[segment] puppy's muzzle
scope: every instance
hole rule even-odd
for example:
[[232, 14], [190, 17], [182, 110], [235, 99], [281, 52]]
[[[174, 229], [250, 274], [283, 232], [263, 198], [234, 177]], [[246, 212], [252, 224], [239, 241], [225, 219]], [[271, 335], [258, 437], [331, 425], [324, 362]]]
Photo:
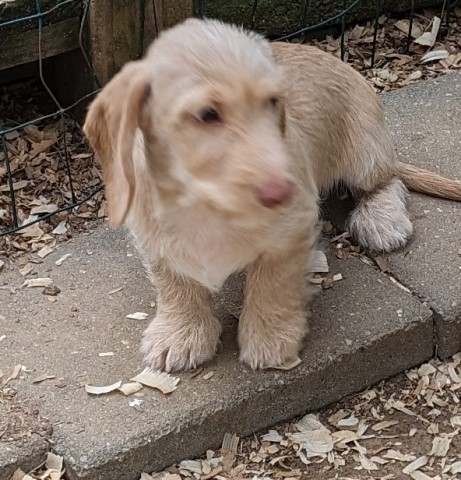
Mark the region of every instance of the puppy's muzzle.
[[257, 197], [259, 201], [264, 207], [273, 208], [288, 203], [292, 197], [294, 192], [294, 184], [288, 180], [281, 178], [273, 178], [260, 187], [257, 188]]

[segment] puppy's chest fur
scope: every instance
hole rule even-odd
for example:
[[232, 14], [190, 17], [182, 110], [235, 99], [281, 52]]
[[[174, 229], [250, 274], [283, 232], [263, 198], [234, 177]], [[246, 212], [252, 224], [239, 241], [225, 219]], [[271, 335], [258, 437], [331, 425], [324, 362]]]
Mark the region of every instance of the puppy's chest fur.
[[283, 229], [274, 224], [258, 228], [244, 227], [236, 227], [211, 215], [201, 215], [185, 214], [173, 221], [157, 224], [154, 230], [142, 232], [138, 229], [131, 229], [138, 232], [134, 235], [135, 241], [146, 261], [155, 263], [159, 259], [167, 263], [172, 270], [191, 279], [213, 291], [219, 290], [228, 277], [233, 273], [241, 270], [256, 260], [263, 252], [280, 246], [283, 242]]

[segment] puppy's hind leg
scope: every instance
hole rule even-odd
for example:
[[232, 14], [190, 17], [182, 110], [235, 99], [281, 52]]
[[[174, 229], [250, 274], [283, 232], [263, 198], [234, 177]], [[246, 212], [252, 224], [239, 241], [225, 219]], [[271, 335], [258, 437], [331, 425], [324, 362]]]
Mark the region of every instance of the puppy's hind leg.
[[347, 222], [350, 233], [361, 245], [370, 250], [388, 252], [404, 246], [413, 233], [413, 226], [409, 218], [406, 203], [408, 193], [406, 187], [400, 179], [395, 177], [385, 183], [365, 191], [352, 189], [358, 202], [355, 208], [351, 213]]

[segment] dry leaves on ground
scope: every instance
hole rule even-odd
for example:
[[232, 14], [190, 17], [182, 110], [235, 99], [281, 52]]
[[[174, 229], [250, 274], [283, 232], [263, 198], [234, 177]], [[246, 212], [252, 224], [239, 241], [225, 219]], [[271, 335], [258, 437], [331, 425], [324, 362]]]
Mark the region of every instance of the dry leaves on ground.
[[63, 458], [51, 452], [47, 452], [47, 457], [43, 464], [27, 474], [20, 469], [16, 470], [11, 480], [58, 480], [62, 479], [65, 472], [63, 462]]
[[205, 458], [184, 461], [160, 473], [149, 475], [143, 474], [142, 480], [223, 479], [285, 479], [364, 480], [375, 479], [454, 480], [461, 471], [461, 445], [458, 434], [461, 423], [461, 410], [459, 394], [461, 390], [460, 375], [461, 353], [446, 362], [432, 361], [340, 403], [317, 414], [309, 414], [297, 421], [276, 427], [265, 433], [239, 441], [235, 435], [226, 435], [221, 449], [217, 451], [208, 451]]
[[[72, 203], [72, 187], [76, 199], [81, 199], [102, 185], [102, 175], [77, 122], [68, 117], [55, 119], [51, 118], [5, 134], [6, 146], [14, 191], [19, 225], [26, 225], [36, 220]], [[87, 230], [91, 221], [105, 216], [102, 191], [90, 200], [75, 208], [71, 215], [66, 211], [52, 216], [50, 220], [37, 223], [23, 229], [18, 234], [0, 237], [0, 256], [15, 256], [24, 253], [36, 253], [39, 259], [49, 255], [58, 241], [66, 241], [75, 233]], [[13, 209], [4, 150], [0, 150], [0, 233], [13, 227]], [[25, 111], [20, 108], [30, 94], [30, 88], [23, 87], [0, 97], [0, 108], [7, 118], [7, 125], [27, 120]], [[36, 115], [45, 115], [50, 107], [46, 105]], [[37, 90], [33, 95], [42, 101], [43, 95]], [[69, 171], [73, 180], [69, 181]]]
[[[416, 14], [413, 21], [411, 42], [408, 49], [408, 34], [410, 23], [408, 19], [398, 19], [389, 18], [383, 15], [379, 19], [379, 27], [377, 35], [377, 46], [374, 66], [370, 69], [374, 27], [374, 20], [347, 30], [345, 36], [345, 60], [364, 75], [371, 83], [376, 91], [390, 91], [416, 82], [421, 79], [434, 77], [451, 70], [461, 68], [461, 8], [457, 7], [452, 10], [448, 32], [446, 26], [439, 20], [440, 9], [425, 10], [422, 14]], [[312, 42], [322, 49], [334, 54], [339, 57], [341, 53], [341, 39], [328, 36], [325, 40]]]

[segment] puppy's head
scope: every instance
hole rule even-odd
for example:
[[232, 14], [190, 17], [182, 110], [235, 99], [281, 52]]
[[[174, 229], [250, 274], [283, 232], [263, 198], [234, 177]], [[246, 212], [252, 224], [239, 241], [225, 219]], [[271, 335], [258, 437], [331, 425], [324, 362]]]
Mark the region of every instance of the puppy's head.
[[[135, 188], [132, 151], [136, 135], [142, 130], [144, 137], [146, 166], [161, 198], [162, 181], [175, 186], [175, 201], [178, 206], [190, 207], [205, 203], [224, 215], [237, 218], [246, 218], [269, 212], [288, 201], [294, 191], [284, 139], [285, 121], [279, 74], [268, 45], [261, 37], [215, 21], [189, 20], [161, 35], [153, 44], [145, 59], [128, 65], [106, 86], [90, 108], [84, 129], [93, 146], [101, 158], [105, 172], [109, 209], [113, 224], [121, 224], [130, 206]], [[161, 176], [156, 170], [161, 163], [163, 170]]]

